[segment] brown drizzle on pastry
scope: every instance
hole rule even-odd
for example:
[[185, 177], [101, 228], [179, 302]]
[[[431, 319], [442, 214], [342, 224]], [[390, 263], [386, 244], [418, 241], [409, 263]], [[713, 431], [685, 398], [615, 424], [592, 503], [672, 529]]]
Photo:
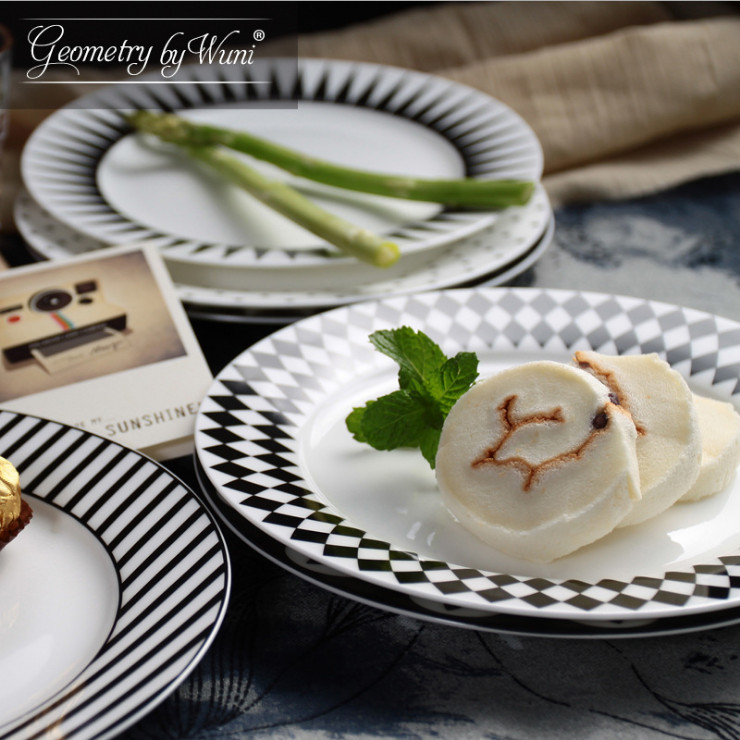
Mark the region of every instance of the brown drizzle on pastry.
[[[610, 398], [615, 404], [624, 408], [624, 410], [631, 414], [627, 397], [622, 391], [615, 377], [614, 373], [597, 366], [585, 359], [581, 351], [576, 351], [574, 355], [576, 361], [580, 369], [589, 372], [610, 389]], [[647, 431], [632, 416], [636, 431], [638, 435], [644, 435]]]
[[523, 490], [529, 491], [538, 476], [548, 469], [579, 458], [583, 455], [588, 446], [607, 428], [609, 419], [607, 407], [616, 405], [610, 402], [592, 418], [591, 431], [586, 439], [576, 449], [567, 451], [539, 463], [532, 463], [519, 456], [499, 458], [498, 454], [506, 442], [522, 427], [533, 424], [562, 423], [566, 422], [561, 408], [557, 407], [551, 411], [538, 413], [515, 420], [513, 410], [518, 396], [510, 395], [497, 408], [504, 430], [501, 438], [478, 458], [472, 461], [471, 466], [475, 468], [490, 465], [513, 468], [520, 471], [524, 477]]

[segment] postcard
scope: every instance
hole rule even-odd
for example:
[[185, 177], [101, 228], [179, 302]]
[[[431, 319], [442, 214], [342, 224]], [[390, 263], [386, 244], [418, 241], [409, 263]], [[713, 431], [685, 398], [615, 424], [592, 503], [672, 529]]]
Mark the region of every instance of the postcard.
[[102, 250], [59, 262], [46, 262], [0, 271], [0, 408], [31, 414], [77, 426], [137, 449], [159, 460], [190, 453], [196, 412], [213, 378], [157, 248], [143, 244]]

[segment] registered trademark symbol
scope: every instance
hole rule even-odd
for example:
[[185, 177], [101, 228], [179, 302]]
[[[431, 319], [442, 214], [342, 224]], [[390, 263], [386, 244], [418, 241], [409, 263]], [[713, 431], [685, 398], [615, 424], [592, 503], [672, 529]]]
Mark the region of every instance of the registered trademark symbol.
[[253, 36], [254, 40], [259, 41], [265, 40], [264, 39], [266, 35], [264, 31], [265, 30], [258, 29], [253, 32]]

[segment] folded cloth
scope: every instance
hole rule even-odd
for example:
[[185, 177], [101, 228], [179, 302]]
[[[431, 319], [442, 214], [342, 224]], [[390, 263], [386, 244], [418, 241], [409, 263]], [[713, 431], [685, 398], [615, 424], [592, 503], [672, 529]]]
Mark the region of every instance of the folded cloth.
[[336, 30], [303, 35], [299, 39], [300, 56], [343, 58], [369, 62], [378, 62], [430, 72], [458, 67], [497, 57], [525, 52], [548, 46], [555, 46], [602, 35], [623, 28], [673, 20], [675, 15], [661, 2], [533, 2], [518, 2], [424, 3], [420, 6]]
[[493, 93], [522, 115], [537, 133], [545, 153], [545, 184], [552, 198], [561, 201], [628, 196], [652, 191], [698, 176], [740, 168], [740, 16], [692, 22], [672, 22], [626, 29], [601, 37], [443, 71], [446, 76]]
[[[554, 205], [577, 201], [623, 198], [651, 193], [699, 177], [740, 169], [740, 15], [733, 3], [585, 2], [492, 2], [428, 3], [338, 30], [301, 35], [298, 41], [299, 56], [379, 62], [434, 73], [481, 90], [506, 103], [527, 121], [543, 144], [545, 167], [543, 181]], [[43, 98], [45, 111], [32, 96], [49, 95], [48, 89], [14, 84], [11, 94], [11, 123], [3, 164], [5, 181], [0, 199], [0, 224], [4, 230], [12, 229], [12, 203], [20, 186], [19, 159], [24, 142], [37, 123], [58, 106], [92, 89], [69, 80], [69, 86], [54, 85], [54, 99]], [[107, 80], [105, 73], [89, 72], [91, 79]]]
[[515, 3], [458, 3], [419, 8], [345, 30], [315, 34], [299, 40], [300, 55], [337, 57], [394, 64], [432, 72], [485, 91], [513, 108], [530, 124], [542, 142], [545, 158], [544, 184], [554, 203], [625, 197], [649, 193], [704, 175], [717, 174], [740, 168], [740, 19], [732, 8], [712, 6], [713, 18], [677, 19], [669, 4], [644, 2], [519, 2]]

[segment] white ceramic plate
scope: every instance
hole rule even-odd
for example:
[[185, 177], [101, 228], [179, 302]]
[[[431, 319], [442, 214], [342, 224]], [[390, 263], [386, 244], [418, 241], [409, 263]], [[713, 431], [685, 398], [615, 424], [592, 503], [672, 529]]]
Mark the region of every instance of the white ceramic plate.
[[[224, 69], [197, 67], [182, 72], [192, 85], [110, 86], [52, 114], [32, 134], [22, 154], [22, 177], [32, 196], [56, 218], [79, 232], [108, 243], [157, 240], [169, 259], [197, 265], [292, 267], [354, 263], [320, 240], [174, 151], [133, 134], [120, 111], [135, 108], [174, 110], [195, 119], [230, 127], [244, 127], [257, 134], [321, 158], [376, 171], [434, 177], [512, 178], [538, 181], [543, 166], [540, 144], [527, 124], [506, 106], [476, 90], [434, 76], [385, 66], [322, 60], [263, 59], [245, 71], [227, 67], [234, 85], [209, 85]], [[369, 196], [301, 183], [307, 194], [329, 210], [359, 225], [396, 238], [404, 253], [449, 244], [494, 223], [499, 212], [451, 210], [432, 204]], [[257, 164], [277, 178], [287, 177], [272, 166]], [[270, 80], [268, 85], [249, 85], [240, 74], [252, 80]]]
[[343, 420], [353, 407], [396, 387], [396, 366], [370, 346], [367, 335], [378, 328], [410, 325], [431, 335], [449, 355], [463, 349], [478, 352], [482, 375], [537, 357], [568, 361], [577, 348], [616, 353], [657, 352], [688, 379], [694, 390], [740, 403], [740, 323], [680, 307], [640, 299], [584, 292], [494, 288], [432, 292], [334, 309], [283, 328], [240, 355], [219, 374], [202, 405], [197, 421], [196, 453], [210, 481], [234, 510], [293, 551], [372, 584], [443, 604], [509, 614], [584, 620], [621, 620], [679, 616], [740, 606], [735, 584], [740, 566], [740, 535], [735, 524], [740, 516], [740, 488], [737, 482], [726, 492], [704, 501], [675, 507], [643, 525], [625, 528], [555, 563], [541, 565], [510, 559], [471, 537], [449, 516], [438, 495], [433, 474], [417, 451], [378, 452], [351, 439]]
[[33, 519], [0, 554], [0, 675], [4, 676], [0, 712], [0, 737], [4, 740], [51, 736], [78, 740], [114, 737], [154, 707], [184, 679], [205, 653], [224, 617], [230, 584], [230, 569], [226, 549], [217, 525], [195, 495], [160, 465], [134, 451], [78, 429], [16, 413], [0, 412], [0, 454], [14, 462], [20, 473], [24, 494], [34, 511]]
[[[405, 294], [408, 290], [404, 283], [396, 284], [394, 290], [385, 292], [381, 289], [370, 295], [358, 295], [351, 299], [345, 294], [340, 301], [330, 294], [311, 294], [311, 304], [304, 307], [300, 305], [300, 296], [292, 293], [270, 296], [270, 305], [275, 306], [278, 298], [284, 297], [283, 307], [264, 310], [250, 307], [249, 294], [203, 289], [180, 285], [177, 290], [191, 317], [212, 320], [283, 324], [335, 306], [368, 299], [386, 297], [392, 294]], [[551, 218], [540, 238], [529, 251], [511, 263], [471, 281], [464, 280], [448, 287], [461, 287], [469, 285], [494, 286], [505, 284], [536, 263], [552, 242], [555, 226], [554, 218]], [[460, 256], [459, 261], [453, 263], [446, 260], [440, 265], [436, 265], [438, 272], [443, 274], [443, 266], [448, 265], [453, 275], [455, 266], [463, 265], [472, 266], [476, 254]], [[485, 260], [487, 242], [484, 235], [469, 238], [484, 248], [479, 255], [481, 260]], [[322, 296], [328, 301], [325, 305], [316, 303]], [[229, 300], [228, 304], [223, 303], [225, 298]], [[488, 247], [494, 251], [496, 247]], [[413, 287], [409, 292], [415, 292]]]
[[62, 260], [109, 246], [104, 242], [78, 232], [55, 218], [32, 198], [25, 189], [21, 189], [14, 204], [14, 220], [19, 232], [35, 256], [40, 259]]
[[719, 611], [669, 617], [623, 620], [592, 620], [584, 621], [511, 615], [449, 605], [426, 599], [422, 599], [357, 578], [301, 555], [270, 536], [237, 512], [219, 496], [196, 460], [196, 472], [203, 496], [224, 526], [243, 542], [274, 563], [307, 581], [334, 593], [377, 608], [429, 622], [482, 631], [525, 636], [589, 639], [606, 639], [663, 636], [718, 628], [740, 623], [740, 606]]
[[[416, 255], [412, 264], [402, 258], [396, 266], [382, 271], [372, 269], [349, 276], [338, 271], [329, 276], [321, 268], [291, 271], [263, 269], [252, 275], [219, 267], [185, 265], [166, 261], [180, 298], [190, 310], [204, 315], [248, 319], [255, 316], [262, 321], [267, 313], [285, 321], [306, 311], [312, 311], [352, 302], [418, 291], [453, 287], [479, 281], [494, 281], [498, 284], [511, 279], [536, 261], [550, 244], [554, 225], [552, 211], [544, 189], [539, 185], [531, 201], [525, 207], [506, 209], [493, 224], [477, 234], [441, 249]], [[20, 233], [37, 254], [48, 259], [64, 259], [72, 255], [104, 247], [104, 243], [75, 231], [47, 212], [26, 193], [21, 193], [15, 202], [14, 217]]]

